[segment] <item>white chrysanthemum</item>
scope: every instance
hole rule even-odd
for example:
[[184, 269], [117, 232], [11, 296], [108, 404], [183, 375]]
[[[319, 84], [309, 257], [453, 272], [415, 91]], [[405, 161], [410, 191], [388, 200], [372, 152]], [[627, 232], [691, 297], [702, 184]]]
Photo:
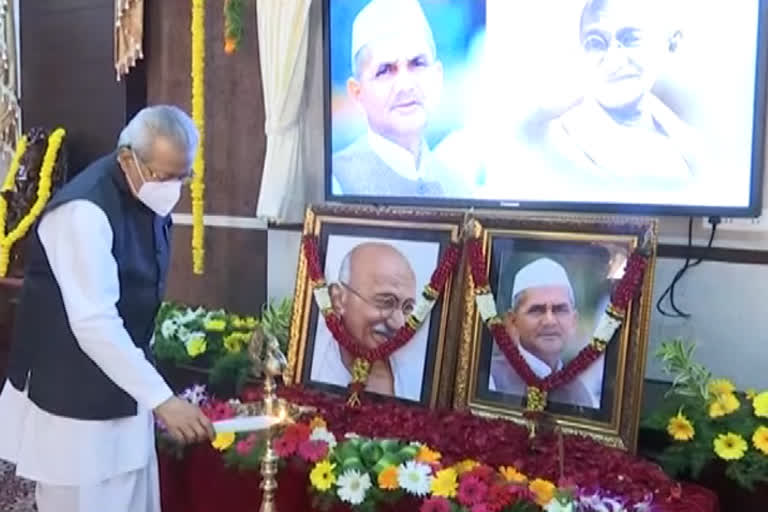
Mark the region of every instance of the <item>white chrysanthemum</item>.
[[312, 431], [310, 435], [310, 439], [313, 440], [325, 441], [327, 444], [330, 451], [336, 446], [337, 442], [335, 436], [329, 431], [324, 427], [315, 427]]
[[168, 318], [164, 320], [161, 326], [161, 333], [165, 339], [169, 339], [173, 337], [179, 327], [179, 321], [175, 318]]
[[187, 307], [183, 313], [177, 314], [177, 319], [179, 323], [183, 325], [191, 322], [197, 319], [202, 315], [202, 311], [195, 311]]
[[416, 304], [412, 313], [419, 323], [423, 323], [429, 315], [435, 304], [435, 301], [425, 299], [422, 295], [417, 300]]
[[606, 313], [603, 313], [594, 334], [594, 337], [606, 343], [610, 342], [614, 334], [621, 324], [621, 321], [615, 319]]
[[483, 294], [476, 296], [476, 302], [481, 318], [485, 322], [497, 316], [497, 311], [496, 307], [495, 300], [492, 294]]
[[366, 493], [371, 487], [371, 480], [368, 473], [360, 474], [356, 469], [349, 469], [342, 474], [338, 479], [336, 483], [338, 490], [338, 495], [341, 500], [354, 505], [359, 505], [364, 501]]
[[552, 499], [545, 508], [545, 512], [574, 512], [574, 508], [573, 503], [569, 501], [566, 505], [556, 499]]
[[353, 432], [346, 432], [344, 436], [345, 439], [359, 439], [361, 436]]
[[398, 467], [398, 482], [400, 486], [408, 492], [417, 496], [425, 496], [429, 493], [432, 479], [431, 468], [424, 464], [410, 460]]
[[318, 307], [321, 311], [326, 310], [332, 308], [331, 298], [329, 292], [328, 286], [323, 286], [323, 287], [315, 289], [313, 293]]

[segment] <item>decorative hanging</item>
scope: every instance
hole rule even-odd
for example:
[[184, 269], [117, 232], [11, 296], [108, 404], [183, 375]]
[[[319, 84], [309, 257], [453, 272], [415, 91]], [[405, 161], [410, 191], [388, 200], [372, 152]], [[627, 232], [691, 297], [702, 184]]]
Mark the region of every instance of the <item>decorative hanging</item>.
[[41, 164], [35, 200], [27, 213], [17, 221], [15, 226], [7, 233], [8, 203], [5, 194], [15, 188], [17, 175], [21, 166], [21, 161], [27, 150], [28, 140], [26, 136], [22, 137], [19, 141], [17, 149], [0, 191], [0, 277], [6, 277], [8, 270], [11, 253], [14, 244], [25, 236], [30, 228], [41, 214], [51, 195], [54, 170], [62, 143], [66, 133], [64, 129], [56, 128], [47, 139], [46, 149]]
[[225, 23], [224, 30], [224, 48], [226, 53], [231, 55], [238, 50], [242, 39], [243, 31], [244, 0], [225, 0], [224, 7], [224, 19]]
[[205, 132], [205, 0], [192, 0], [191, 32], [192, 40], [191, 50], [192, 110], [192, 117], [199, 132], [199, 144], [193, 165], [194, 175], [190, 188], [191, 192], [193, 225], [192, 244], [193, 273], [202, 275], [204, 271], [204, 218]]
[[129, 72], [139, 59], [143, 59], [143, 32], [144, 0], [115, 0], [114, 51], [114, 64], [118, 81]]

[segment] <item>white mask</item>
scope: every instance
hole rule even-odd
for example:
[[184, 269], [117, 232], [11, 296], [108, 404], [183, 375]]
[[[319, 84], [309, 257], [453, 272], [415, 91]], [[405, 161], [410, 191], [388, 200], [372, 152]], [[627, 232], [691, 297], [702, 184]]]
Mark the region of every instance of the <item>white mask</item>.
[[[178, 180], [160, 182], [154, 181], [145, 181], [139, 170], [139, 174], [143, 182], [136, 193], [138, 199], [144, 204], [158, 215], [165, 217], [171, 212], [180, 199], [182, 182]], [[132, 154], [138, 170], [140, 167], [136, 154], [132, 150]]]

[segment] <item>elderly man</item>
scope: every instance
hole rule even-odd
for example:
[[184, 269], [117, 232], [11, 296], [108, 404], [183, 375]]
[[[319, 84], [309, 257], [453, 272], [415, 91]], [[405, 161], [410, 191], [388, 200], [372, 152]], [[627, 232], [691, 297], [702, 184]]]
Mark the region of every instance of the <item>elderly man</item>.
[[[542, 378], [563, 368], [562, 353], [566, 345], [572, 342], [577, 329], [578, 317], [572, 286], [565, 270], [561, 265], [548, 258], [541, 258], [525, 266], [516, 274], [513, 286], [512, 308], [505, 317], [505, 327], [511, 338], [517, 343], [521, 354], [535, 374]], [[525, 395], [525, 383], [494, 344], [489, 382], [489, 390], [521, 396]], [[550, 401], [579, 406], [598, 408], [597, 400], [577, 377], [568, 384], [551, 392], [549, 397]]]
[[[691, 129], [651, 91], [657, 79], [668, 66], [681, 40], [681, 33], [674, 24], [675, 17], [668, 14], [669, 3], [658, 0], [589, 0], [583, 10], [580, 23], [580, 42], [584, 53], [587, 76], [587, 95], [577, 104], [549, 124], [548, 141], [570, 169], [577, 169], [580, 180], [592, 176], [603, 185], [611, 185], [606, 179], [618, 180], [623, 187], [635, 182], [649, 191], [661, 192], [666, 187], [677, 187], [690, 185], [695, 172], [700, 170], [700, 150]], [[592, 181], [583, 185], [588, 189], [595, 185]]]
[[424, 138], [427, 123], [440, 98], [443, 78], [442, 64], [437, 59], [435, 44], [430, 27], [417, 0], [373, 0], [356, 15], [352, 31], [352, 75], [347, 82], [348, 95], [365, 111], [369, 131], [346, 148], [334, 154], [332, 164], [334, 193], [347, 195], [459, 197], [466, 194], [460, 175], [440, 163], [431, 153]]
[[178, 440], [190, 442], [213, 436], [212, 426], [198, 408], [177, 398], [149, 361], [155, 316], [164, 294], [169, 259], [170, 213], [179, 198], [182, 184], [188, 178], [199, 138], [192, 120], [177, 107], [155, 106], [140, 111], [121, 132], [116, 151], [92, 163], [51, 199], [29, 241], [24, 283], [16, 321], [8, 374], [0, 399], [0, 457], [16, 464], [19, 475], [37, 482], [36, 499], [39, 512], [160, 512], [158, 475], [155, 451], [153, 412]]
[[[367, 242], [355, 247], [346, 255], [341, 265], [338, 282], [331, 285], [330, 291], [333, 308], [342, 318], [346, 329], [357, 342], [368, 349], [374, 349], [389, 340], [403, 324], [415, 306], [417, 285], [415, 275], [407, 259], [397, 249], [385, 243]], [[420, 399], [426, 347], [416, 345], [412, 342], [394, 353], [388, 360], [376, 361], [371, 367], [366, 389], [371, 392], [416, 401]], [[323, 323], [316, 336], [311, 376], [311, 380], [346, 387], [351, 379], [351, 370], [354, 357], [335, 341]]]

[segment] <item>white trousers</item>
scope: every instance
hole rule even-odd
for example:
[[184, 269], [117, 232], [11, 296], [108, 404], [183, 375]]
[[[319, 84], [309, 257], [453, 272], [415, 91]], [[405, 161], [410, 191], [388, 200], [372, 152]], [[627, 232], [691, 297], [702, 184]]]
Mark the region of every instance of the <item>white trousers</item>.
[[148, 466], [92, 485], [72, 486], [62, 486], [36, 483], [36, 502], [38, 512], [161, 512], [158, 469], [156, 457], [152, 457]]

